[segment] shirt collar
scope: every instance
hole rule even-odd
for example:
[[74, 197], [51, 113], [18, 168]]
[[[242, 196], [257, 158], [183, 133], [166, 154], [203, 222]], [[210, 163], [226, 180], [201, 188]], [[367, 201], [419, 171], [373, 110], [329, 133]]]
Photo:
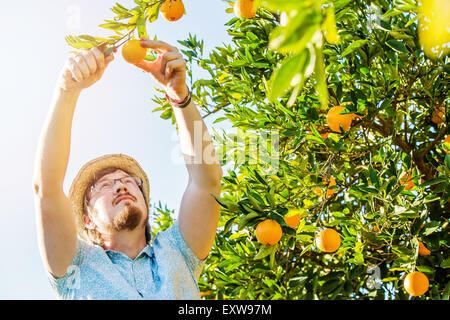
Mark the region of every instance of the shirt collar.
[[[153, 247], [149, 244], [147, 244], [141, 251], [137, 256], [135, 259], [136, 261], [141, 255], [145, 254], [150, 258], [152, 258], [154, 255]], [[120, 257], [129, 259], [124, 253], [115, 251], [113, 250], [104, 250], [107, 255], [111, 258], [120, 258]]]

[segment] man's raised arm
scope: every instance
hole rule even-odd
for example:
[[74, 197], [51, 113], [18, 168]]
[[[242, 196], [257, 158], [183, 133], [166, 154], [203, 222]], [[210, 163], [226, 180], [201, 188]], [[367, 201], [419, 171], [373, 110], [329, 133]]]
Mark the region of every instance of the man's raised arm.
[[63, 184], [69, 158], [72, 122], [76, 104], [81, 91], [90, 86], [100, 79], [106, 67], [113, 59], [112, 54], [106, 58], [97, 47], [90, 50], [82, 50], [69, 57], [60, 74], [53, 95], [51, 105], [42, 130], [35, 158], [33, 184], [39, 245], [44, 264], [48, 271], [58, 278], [64, 276], [74, 256], [77, 243], [77, 236], [75, 219], [69, 199], [63, 192]]
[[[222, 169], [216, 157], [215, 150], [206, 126], [195, 104], [192, 102], [184, 108], [173, 107], [179, 131], [180, 144], [189, 174], [189, 182], [181, 202], [178, 221], [181, 233], [185, 241], [199, 259], [206, 258], [214, 241], [219, 218], [219, 205], [211, 194], [219, 196], [221, 187]], [[182, 103], [187, 97], [189, 91], [186, 85], [186, 63], [178, 49], [164, 42], [141, 39], [141, 46], [155, 50], [159, 54], [154, 62], [143, 61], [135, 65], [148, 72], [156, 82], [163, 86], [168, 97], [174, 104], [178, 102]]]

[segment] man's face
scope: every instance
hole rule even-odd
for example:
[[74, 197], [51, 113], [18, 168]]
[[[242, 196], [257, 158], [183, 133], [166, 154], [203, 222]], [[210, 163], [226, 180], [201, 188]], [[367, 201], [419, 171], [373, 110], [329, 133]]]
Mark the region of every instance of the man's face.
[[107, 174], [97, 180], [90, 192], [90, 197], [89, 206], [92, 213], [91, 218], [86, 221], [89, 228], [93, 228], [93, 224], [101, 234], [110, 234], [127, 230], [131, 231], [137, 228], [144, 230], [148, 220], [148, 215], [147, 208], [144, 197], [138, 185], [128, 174], [121, 170], [118, 170], [112, 173]]

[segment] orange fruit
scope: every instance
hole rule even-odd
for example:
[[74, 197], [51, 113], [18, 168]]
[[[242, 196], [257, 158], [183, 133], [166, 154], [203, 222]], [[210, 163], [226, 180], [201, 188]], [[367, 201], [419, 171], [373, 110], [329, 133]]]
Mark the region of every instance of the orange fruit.
[[443, 117], [445, 113], [445, 109], [443, 107], [439, 107], [434, 110], [432, 115], [432, 119], [431, 119], [433, 123], [438, 124], [442, 124], [443, 122]]
[[410, 173], [411, 174], [406, 174], [401, 177], [399, 181], [401, 185], [405, 185], [406, 183], [405, 190], [407, 191], [411, 190], [415, 185], [413, 180], [412, 179], [412, 174]]
[[323, 251], [329, 253], [334, 252], [339, 248], [341, 243], [340, 236], [336, 230], [328, 228], [319, 232], [316, 236], [316, 237], [315, 241], [318, 248]]
[[429, 281], [426, 275], [421, 272], [417, 271], [415, 272], [410, 273], [405, 277], [404, 282], [404, 287], [406, 291], [410, 294], [414, 296], [418, 296], [422, 295], [428, 290], [429, 286]]
[[349, 130], [350, 127], [355, 115], [353, 114], [338, 114], [342, 111], [346, 109], [345, 107], [341, 106], [335, 106], [328, 111], [326, 118], [327, 123], [331, 130], [335, 131], [336, 132], [341, 132], [340, 127], [341, 125], [345, 131]]
[[160, 12], [165, 19], [169, 21], [176, 21], [180, 19], [183, 15], [185, 12], [185, 8], [183, 2], [180, 0], [167, 0], [161, 5], [160, 10]]
[[259, 242], [264, 245], [273, 245], [277, 243], [281, 239], [282, 235], [282, 229], [279, 223], [272, 219], [268, 219], [259, 223], [256, 228], [256, 237]]
[[[331, 187], [336, 185], [336, 181], [335, 180], [331, 175], [329, 185], [328, 183], [327, 198], [328, 198], [337, 190], [335, 189], [328, 189]], [[316, 195], [320, 197], [322, 196], [322, 190], [323, 189], [319, 188], [312, 189]], [[325, 184], [327, 180], [327, 178], [324, 178], [323, 181]]]
[[209, 290], [207, 291], [201, 291], [200, 294], [201, 297], [206, 296], [211, 294], [211, 291]]
[[446, 145], [447, 147], [447, 149], [444, 148], [444, 151], [449, 154], [450, 154], [450, 135], [448, 135], [444, 140], [444, 146]]
[[253, 18], [256, 14], [257, 10], [257, 6], [255, 2], [255, 0], [237, 0], [235, 3], [234, 8], [234, 12], [236, 16], [240, 18], [244, 17], [248, 19], [249, 19]]
[[291, 208], [288, 212], [284, 217], [285, 222], [291, 227], [295, 229], [298, 225], [301, 219], [301, 216], [299, 210], [295, 208]]
[[421, 256], [425, 256], [430, 254], [432, 252], [427, 248], [426, 248], [424, 244], [421, 242], [423, 241], [419, 241], [419, 255]]
[[140, 40], [134, 39], [133, 39], [126, 42], [122, 48], [122, 54], [124, 59], [128, 62], [134, 64], [138, 63], [143, 60], [145, 59], [147, 52], [147, 48], [143, 48], [140, 44]]

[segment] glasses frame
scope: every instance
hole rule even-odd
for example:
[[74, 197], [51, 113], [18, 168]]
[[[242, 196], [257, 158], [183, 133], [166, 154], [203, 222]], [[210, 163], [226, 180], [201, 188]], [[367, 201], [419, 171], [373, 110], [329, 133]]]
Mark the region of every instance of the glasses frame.
[[124, 181], [121, 180], [128, 178], [133, 178], [136, 184], [134, 185], [138, 188], [141, 189], [143, 184], [143, 180], [140, 177], [136, 176], [126, 176], [124, 177], [112, 179], [104, 179], [100, 181], [98, 181], [91, 186], [89, 194], [89, 199], [91, 199], [97, 194], [103, 191], [96, 186], [96, 185], [105, 181], [112, 181], [112, 182], [111, 186], [104, 190], [105, 191], [112, 189], [115, 185], [117, 181], [120, 181], [122, 184], [127, 185]]

